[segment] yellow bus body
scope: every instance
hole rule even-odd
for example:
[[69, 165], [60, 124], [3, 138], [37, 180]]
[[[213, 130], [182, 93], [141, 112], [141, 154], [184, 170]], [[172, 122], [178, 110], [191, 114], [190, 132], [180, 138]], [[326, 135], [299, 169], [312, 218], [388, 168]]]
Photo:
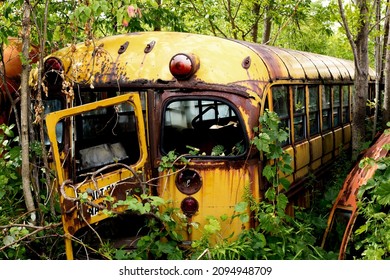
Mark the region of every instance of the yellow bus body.
[[[49, 56], [46, 61], [58, 60], [65, 80], [70, 85], [64, 96], [64, 109], [47, 115], [47, 127], [55, 161], [59, 186], [69, 179], [81, 191], [90, 188], [94, 183], [90, 181], [74, 182], [75, 178], [64, 166], [64, 150], [56, 144], [56, 126], [60, 119], [80, 115], [90, 110], [110, 105], [128, 96], [122, 94], [139, 92], [145, 98], [140, 101], [131, 94], [133, 108], [137, 113], [136, 119], [140, 150], [140, 157], [133, 167], [144, 172], [143, 179], [148, 180], [158, 177], [155, 192], [178, 208], [182, 208], [183, 202], [188, 198], [197, 205], [195, 213], [186, 213], [189, 230], [183, 232], [186, 241], [196, 240], [202, 236], [208, 217], [212, 216], [216, 218], [233, 216], [236, 203], [244, 201], [248, 192], [256, 200], [260, 200], [265, 189], [262, 168], [266, 163], [250, 141], [255, 136], [253, 128], [259, 127], [259, 118], [266, 108], [276, 111], [281, 117], [282, 122], [289, 128], [290, 138], [285, 144], [285, 149], [292, 157], [293, 173], [286, 178], [293, 184], [288, 192], [292, 204], [305, 205], [309, 202], [301, 184], [309, 174], [321, 172], [341, 152], [340, 147], [348, 148], [351, 138], [351, 95], [353, 91], [354, 66], [353, 62], [320, 55], [239, 41], [194, 34], [166, 32], [146, 32], [113, 36], [97, 40], [88, 45], [84, 43], [61, 50]], [[219, 134], [217, 140], [222, 142], [238, 138], [242, 151], [235, 153], [213, 155], [209, 146], [202, 154], [201, 144], [207, 144], [205, 138]], [[185, 169], [188, 173], [175, 173], [157, 170], [163, 158], [171, 149], [191, 159]], [[221, 236], [226, 237], [239, 234], [242, 229], [254, 226], [236, 219], [221, 220]], [[132, 176], [122, 168], [102, 176], [95, 187], [99, 189], [121, 180], [122, 176]], [[88, 93], [115, 91], [119, 97], [103, 98], [99, 101], [80, 106], [77, 100]], [[177, 176], [200, 178], [200, 188], [193, 193], [178, 189]], [[78, 229], [87, 226], [85, 222], [75, 226], [76, 213], [69, 215], [63, 205], [63, 220], [66, 231], [71, 235]], [[181, 67], [176, 61], [185, 57], [183, 64], [193, 68], [184, 76], [174, 76], [170, 65]], [[63, 94], [64, 88], [49, 85], [49, 98]], [[191, 157], [185, 147], [199, 144], [199, 154]], [[93, 224], [109, 217], [101, 212], [96, 219], [88, 219], [87, 223]], [[68, 143], [73, 150], [76, 140], [69, 136]], [[238, 147], [227, 141], [221, 149], [229, 146], [232, 150]], [[69, 244], [67, 254], [69, 259], [73, 257]], [[59, 80], [51, 78], [47, 80], [54, 84]], [[221, 118], [222, 111], [227, 113]], [[68, 134], [74, 133], [69, 129]]]

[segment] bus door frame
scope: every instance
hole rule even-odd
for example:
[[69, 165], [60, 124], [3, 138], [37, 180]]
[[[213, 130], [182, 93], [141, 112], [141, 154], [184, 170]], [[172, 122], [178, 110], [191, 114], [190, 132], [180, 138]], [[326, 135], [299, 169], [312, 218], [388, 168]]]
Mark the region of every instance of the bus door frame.
[[[131, 165], [129, 169], [125, 168], [121, 168], [117, 174], [113, 175], [110, 173], [104, 176], [107, 182], [111, 178], [121, 180], [135, 176], [131, 170], [135, 171], [144, 169], [147, 162], [148, 156], [145, 128], [141, 101], [138, 93], [129, 93], [123, 95], [95, 102], [50, 113], [45, 118], [49, 140], [51, 145], [60, 195], [60, 202], [62, 214], [62, 220], [65, 233], [65, 244], [66, 254], [68, 259], [73, 259], [72, 238], [71, 228], [76, 226], [72, 223], [73, 217], [70, 220], [69, 217], [66, 213], [66, 209], [69, 208], [69, 200], [65, 200], [60, 188], [67, 180], [61, 161], [63, 155], [61, 155], [57, 141], [56, 128], [57, 125], [62, 119], [75, 116], [90, 111], [100, 108], [112, 106], [126, 102], [129, 102], [134, 108], [134, 112], [137, 123], [137, 130], [140, 149], [140, 158], [135, 164]], [[64, 191], [68, 197], [75, 197], [75, 191], [70, 188], [66, 188]], [[109, 216], [99, 211], [99, 218], [95, 222], [108, 218]], [[66, 128], [64, 128], [63, 135], [65, 132]], [[78, 185], [84, 184], [83, 182]]]

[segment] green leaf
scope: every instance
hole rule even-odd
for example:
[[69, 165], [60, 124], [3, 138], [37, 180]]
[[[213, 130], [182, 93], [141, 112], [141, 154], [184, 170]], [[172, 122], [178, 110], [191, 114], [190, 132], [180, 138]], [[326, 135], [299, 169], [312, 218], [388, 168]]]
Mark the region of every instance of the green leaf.
[[269, 146], [270, 142], [270, 137], [268, 134], [264, 133], [260, 133], [257, 138], [254, 139], [253, 142], [259, 151], [262, 151], [268, 153], [270, 150]]
[[243, 212], [247, 210], [248, 204], [247, 202], [239, 202], [239, 203], [235, 205], [235, 211], [238, 212]]
[[265, 193], [265, 198], [271, 201], [274, 201], [276, 194], [275, 189], [273, 188], [269, 188]]
[[16, 239], [12, 236], [8, 235], [4, 237], [3, 240], [4, 245], [8, 246], [8, 245], [12, 244], [15, 240]]
[[249, 221], [249, 215], [245, 213], [241, 214], [239, 217], [241, 222], [244, 223], [248, 223]]
[[228, 219], [228, 215], [226, 214], [224, 214], [220, 216], [221, 221], [226, 221]]
[[368, 227], [368, 224], [365, 224], [361, 226], [354, 232], [358, 235], [359, 235], [367, 231]]
[[293, 169], [291, 166], [292, 165], [287, 164], [283, 164], [281, 167], [281, 171], [285, 174], [287, 175], [292, 174], [294, 170]]
[[282, 186], [284, 190], [288, 190], [290, 186], [290, 181], [288, 179], [284, 178], [280, 178], [280, 179], [279, 181]]
[[156, 196], [152, 196], [148, 197], [151, 199], [151, 205], [158, 207], [165, 204], [165, 200], [163, 198]]
[[379, 204], [384, 205], [390, 205], [390, 183], [388, 180], [387, 182], [383, 182], [376, 188], [375, 188], [374, 192], [378, 197], [377, 199]]
[[263, 176], [265, 176], [268, 181], [272, 181], [271, 180], [276, 174], [275, 168], [274, 167], [270, 165], [266, 165], [263, 170]]
[[277, 203], [277, 207], [282, 210], [285, 210], [288, 203], [288, 199], [286, 195], [282, 194], [279, 194], [276, 198]]
[[367, 166], [373, 166], [375, 164], [375, 160], [371, 158], [366, 157], [362, 159], [359, 163], [359, 168], [363, 169], [364, 168]]
[[219, 222], [216, 218], [212, 217], [209, 217], [208, 220], [209, 223], [204, 226], [205, 231], [209, 234], [213, 234], [219, 231], [220, 231], [221, 227]]

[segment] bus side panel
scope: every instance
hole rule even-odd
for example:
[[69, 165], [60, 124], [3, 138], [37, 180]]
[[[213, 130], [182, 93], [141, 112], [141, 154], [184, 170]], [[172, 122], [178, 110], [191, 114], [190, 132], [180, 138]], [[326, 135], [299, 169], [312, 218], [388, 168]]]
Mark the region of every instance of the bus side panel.
[[351, 126], [350, 124], [346, 124], [348, 125], [344, 126], [343, 131], [343, 145], [345, 149], [346, 147], [346, 149], [350, 147], [351, 139], [352, 139], [351, 130]]
[[322, 164], [329, 162], [332, 158], [333, 154], [333, 150], [334, 138], [332, 131], [329, 131], [329, 132], [323, 135], [323, 151]]
[[321, 165], [321, 159], [323, 151], [322, 138], [321, 136], [317, 136], [317, 137], [310, 139], [310, 145], [311, 165], [311, 169], [314, 170], [318, 169]]
[[343, 130], [342, 128], [338, 128], [334, 130], [334, 148], [335, 156], [338, 156], [340, 153], [340, 149], [343, 143]]
[[[176, 175], [166, 177], [159, 182], [159, 195], [166, 200], [171, 200], [173, 208], [180, 208], [183, 200], [188, 197], [195, 198], [199, 204], [199, 210], [191, 217], [187, 217], [187, 224], [198, 224], [198, 229], [193, 227], [190, 231], [183, 232], [184, 239], [191, 240], [199, 240], [205, 227], [208, 223], [208, 217], [215, 217], [221, 224], [220, 234], [224, 237], [229, 237], [233, 232], [235, 235], [239, 234], [239, 229], [245, 228], [249, 228], [249, 223], [243, 224], [238, 217], [231, 219], [236, 204], [245, 201], [245, 197], [247, 190], [251, 190], [252, 194], [257, 201], [259, 198], [259, 170], [253, 163], [249, 167], [237, 168], [232, 168], [226, 167], [223, 163], [219, 166], [215, 167], [210, 164], [204, 163], [210, 167], [205, 166], [191, 165], [189, 169], [196, 170], [202, 179], [202, 186], [199, 191], [191, 195], [184, 194], [179, 191], [175, 183]], [[249, 216], [249, 207], [246, 212]], [[220, 219], [225, 216], [229, 219]]]
[[310, 149], [309, 142], [305, 141], [305, 142], [299, 144], [295, 146], [295, 167], [296, 169], [294, 179], [297, 181], [307, 175], [309, 171], [310, 155]]

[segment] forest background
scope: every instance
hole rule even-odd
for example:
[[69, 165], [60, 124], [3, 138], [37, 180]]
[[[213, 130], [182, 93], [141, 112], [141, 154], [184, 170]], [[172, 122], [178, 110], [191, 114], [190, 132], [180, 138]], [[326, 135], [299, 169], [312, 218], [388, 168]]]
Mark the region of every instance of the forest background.
[[[0, 182], [0, 258], [63, 258], [60, 245], [58, 250], [52, 249], [61, 243], [60, 223], [57, 209], [50, 190], [52, 182], [49, 172], [43, 172], [45, 177], [36, 176], [40, 170], [44, 170], [47, 163], [42, 138], [22, 132], [31, 131], [31, 126], [42, 125], [39, 120], [34, 125], [30, 119], [31, 114], [27, 96], [31, 93], [28, 82], [31, 68], [38, 68], [38, 74], [42, 75], [41, 65], [45, 56], [62, 47], [110, 35], [139, 31], [157, 30], [187, 32], [206, 34], [249, 41], [322, 54], [354, 60], [356, 67], [356, 96], [354, 100], [354, 122], [353, 149], [356, 155], [360, 150], [367, 134], [374, 135], [375, 131], [389, 120], [388, 99], [389, 85], [387, 72], [390, 71], [388, 55], [389, 13], [389, 0], [354, 1], [286, 0], [151, 0], [137, 1], [133, 0], [117, 1], [95, 0], [52, 0], [40, 1], [8, 0], [0, 2], [0, 33], [1, 57], [10, 37], [22, 38], [23, 44], [21, 85], [17, 92], [21, 101], [20, 114], [16, 122], [19, 138], [12, 138], [14, 132], [8, 127], [2, 126], [4, 133], [1, 139], [1, 153], [6, 156], [1, 157]], [[377, 100], [382, 99], [381, 109], [378, 102], [370, 105], [383, 110], [382, 124], [374, 123], [368, 132], [364, 122], [365, 102], [361, 103], [367, 95], [367, 78], [369, 65], [378, 72], [377, 82], [385, 85], [383, 92], [377, 92]], [[28, 58], [30, 44], [39, 47], [38, 64], [31, 64]], [[50, 250], [37, 250], [35, 243]], [[7, 93], [2, 91], [2, 99]]]

